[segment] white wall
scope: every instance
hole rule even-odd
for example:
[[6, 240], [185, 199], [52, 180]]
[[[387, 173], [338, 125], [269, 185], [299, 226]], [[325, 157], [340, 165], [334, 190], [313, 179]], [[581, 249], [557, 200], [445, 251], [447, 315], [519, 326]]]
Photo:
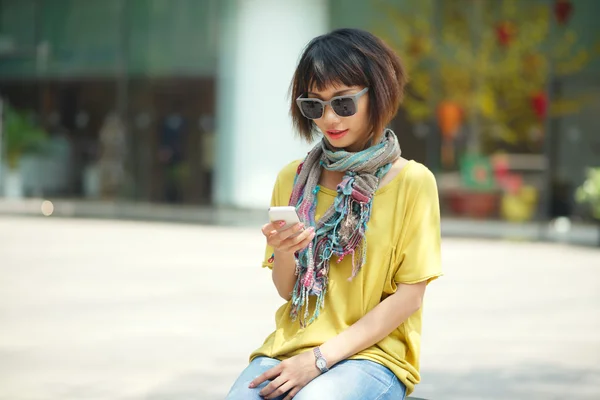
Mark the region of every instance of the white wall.
[[214, 204], [253, 208], [264, 208], [268, 206], [274, 181], [277, 173], [282, 166], [295, 159], [302, 158], [312, 146], [304, 143], [297, 138], [292, 128], [290, 116], [288, 90], [296, 64], [305, 45], [314, 37], [326, 32], [328, 28], [327, 0], [227, 0], [222, 3], [218, 77], [216, 165], [214, 193]]

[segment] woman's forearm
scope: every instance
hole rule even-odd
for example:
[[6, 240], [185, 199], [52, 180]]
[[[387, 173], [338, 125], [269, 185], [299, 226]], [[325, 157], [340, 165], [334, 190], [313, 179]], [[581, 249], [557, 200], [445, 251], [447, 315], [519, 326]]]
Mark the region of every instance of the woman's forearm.
[[296, 268], [295, 261], [295, 257], [294, 253], [281, 253], [276, 251], [274, 254], [274, 263], [272, 273], [272, 278], [278, 292], [281, 297], [288, 301], [291, 299], [291, 295], [296, 281], [295, 268]]
[[377, 343], [386, 337], [395, 329], [403, 323], [406, 319], [420, 308], [425, 288], [426, 282], [410, 285], [399, 285], [398, 290], [379, 304], [346, 330], [324, 343], [320, 348], [323, 355], [328, 362], [329, 367]]

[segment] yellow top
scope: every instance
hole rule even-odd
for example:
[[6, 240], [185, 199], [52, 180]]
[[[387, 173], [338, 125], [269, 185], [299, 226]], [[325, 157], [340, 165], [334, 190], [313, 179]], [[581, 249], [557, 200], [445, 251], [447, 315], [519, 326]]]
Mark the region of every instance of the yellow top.
[[[265, 356], [282, 360], [319, 346], [352, 325], [397, 289], [397, 283], [411, 284], [435, 279], [441, 275], [440, 248], [440, 221], [438, 192], [434, 175], [423, 165], [414, 161], [409, 161], [393, 180], [377, 190], [373, 199], [371, 216], [367, 228], [367, 250], [366, 263], [352, 281], [348, 280], [352, 273], [352, 257], [346, 257], [339, 263], [332, 259], [327, 290], [323, 308], [318, 319], [303, 329], [297, 320], [293, 323], [289, 316], [290, 301], [281, 306], [276, 313], [276, 330], [268, 336], [263, 345], [251, 354], [250, 361], [258, 356]], [[388, 367], [405, 385], [409, 395], [420, 380], [419, 365], [422, 311], [420, 309], [380, 342], [354, 355], [350, 359], [368, 359]], [[272, 206], [288, 205], [294, 179], [299, 161], [295, 161], [282, 169], [278, 175], [272, 195]], [[318, 220], [333, 202], [337, 192], [322, 187], [318, 193], [315, 219]], [[267, 246], [263, 266], [272, 268], [270, 260], [273, 250]], [[311, 316], [315, 301], [312, 297], [310, 310]]]

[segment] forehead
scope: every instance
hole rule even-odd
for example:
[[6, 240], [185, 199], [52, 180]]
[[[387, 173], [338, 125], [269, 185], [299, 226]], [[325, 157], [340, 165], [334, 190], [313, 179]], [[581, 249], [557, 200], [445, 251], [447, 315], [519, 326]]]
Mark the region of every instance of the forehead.
[[341, 92], [343, 92], [358, 89], [361, 87], [357, 86], [350, 86], [340, 83], [333, 83], [323, 87], [319, 87], [313, 84], [314, 85], [309, 86], [308, 92], [313, 94], [317, 94], [321, 96], [331, 96]]

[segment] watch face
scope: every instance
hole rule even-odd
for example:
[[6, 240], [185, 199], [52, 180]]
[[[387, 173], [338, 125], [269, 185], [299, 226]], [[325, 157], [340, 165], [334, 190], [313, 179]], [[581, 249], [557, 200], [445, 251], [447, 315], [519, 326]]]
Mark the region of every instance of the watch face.
[[326, 361], [324, 359], [320, 358], [316, 361], [316, 363], [318, 368], [321, 369], [325, 368], [326, 366]]

